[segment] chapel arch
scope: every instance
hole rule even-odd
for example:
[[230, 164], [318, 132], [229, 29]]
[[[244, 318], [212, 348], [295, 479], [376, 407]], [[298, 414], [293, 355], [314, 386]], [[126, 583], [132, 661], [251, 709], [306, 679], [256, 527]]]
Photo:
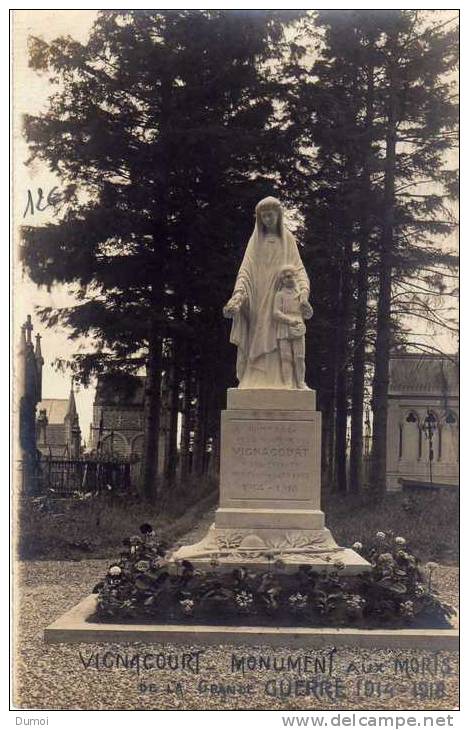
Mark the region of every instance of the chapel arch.
[[457, 414], [451, 410], [446, 413], [442, 419], [440, 434], [440, 460], [446, 463], [457, 463], [459, 459], [459, 423]]
[[421, 433], [419, 419], [417, 412], [412, 409], [408, 409], [405, 413], [402, 421], [400, 425], [399, 444], [399, 457], [404, 461], [417, 461], [421, 455]]
[[138, 434], [132, 439], [131, 446], [131, 452], [132, 456], [136, 456], [141, 457], [143, 453], [143, 449], [144, 435], [142, 434]]
[[108, 457], [119, 458], [127, 458], [129, 454], [129, 445], [127, 440], [124, 435], [118, 432], [113, 432], [113, 433], [106, 435], [102, 443], [102, 454]]

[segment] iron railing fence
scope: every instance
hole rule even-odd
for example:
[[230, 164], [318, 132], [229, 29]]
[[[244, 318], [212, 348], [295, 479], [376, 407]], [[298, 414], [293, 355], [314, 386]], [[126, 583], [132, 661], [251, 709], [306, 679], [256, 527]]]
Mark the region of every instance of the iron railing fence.
[[23, 494], [53, 494], [57, 496], [70, 496], [75, 493], [131, 491], [132, 485], [132, 469], [134, 465], [128, 460], [122, 460], [88, 459], [84, 458], [70, 459], [44, 458], [37, 462], [34, 468], [26, 468], [22, 461], [18, 465]]

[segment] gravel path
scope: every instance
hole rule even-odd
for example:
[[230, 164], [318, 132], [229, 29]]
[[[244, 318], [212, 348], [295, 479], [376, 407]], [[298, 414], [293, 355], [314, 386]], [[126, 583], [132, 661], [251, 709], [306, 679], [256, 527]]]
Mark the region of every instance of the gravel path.
[[[275, 710], [354, 709], [447, 710], [456, 709], [458, 702], [457, 652], [437, 654], [421, 651], [370, 651], [339, 648], [333, 658], [332, 677], [324, 675], [322, 684], [306, 685], [308, 675], [291, 666], [281, 669], [279, 662], [304, 658], [302, 651], [285, 649], [271, 650], [268, 646], [250, 647], [215, 646], [206, 649], [202, 647], [138, 644], [117, 645], [105, 644], [45, 645], [42, 632], [46, 626], [88, 594], [107, 568], [107, 560], [88, 560], [77, 562], [35, 561], [19, 563], [17, 581], [20, 586], [20, 602], [16, 612], [18, 618], [15, 693], [16, 707], [26, 709], [262, 709]], [[147, 670], [115, 665], [115, 654], [128, 658], [153, 654], [152, 661], [168, 664], [168, 654], [181, 665], [184, 655], [201, 649], [199, 674], [193, 673], [194, 656], [185, 668]], [[237, 657], [261, 655], [277, 661], [277, 667], [231, 672], [232, 653]], [[458, 575], [456, 567], [439, 569], [438, 581], [441, 592], [449, 600], [455, 602], [458, 589]], [[396, 657], [409, 661], [409, 677], [400, 670], [395, 672]], [[327, 657], [329, 649], [304, 653], [314, 657]], [[105, 652], [113, 652], [103, 660], [114, 664], [108, 668], [101, 663]], [[439, 665], [433, 677], [435, 662]], [[96, 654], [100, 657], [96, 668]]]

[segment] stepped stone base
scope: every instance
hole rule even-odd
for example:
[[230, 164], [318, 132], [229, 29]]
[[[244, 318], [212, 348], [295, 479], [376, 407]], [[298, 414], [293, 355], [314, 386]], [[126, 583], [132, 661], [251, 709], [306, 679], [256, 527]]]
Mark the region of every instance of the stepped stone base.
[[319, 572], [333, 565], [334, 561], [344, 564], [341, 574], [354, 575], [371, 569], [369, 563], [360, 556], [355, 551], [337, 546], [328, 528], [290, 531], [267, 528], [257, 528], [255, 532], [248, 530], [218, 529], [214, 523], [200, 542], [192, 545], [180, 547], [171, 556], [172, 560], [188, 560], [199, 569], [209, 570], [216, 561], [220, 570], [243, 566], [260, 570], [277, 566], [286, 572], [295, 572], [300, 565], [307, 565]]
[[344, 563], [344, 574], [356, 574], [370, 569], [369, 563], [353, 551], [338, 546], [327, 528], [320, 506], [321, 415], [316, 409], [316, 396], [313, 390], [245, 389], [229, 389], [227, 397], [228, 409], [221, 414], [220, 504], [215, 516], [215, 521], [204, 538], [198, 544], [180, 547], [171, 557], [175, 560], [188, 560], [202, 569], [215, 561], [230, 568], [241, 565], [264, 568], [279, 560], [288, 571], [294, 571], [300, 564], [307, 564], [320, 571], [335, 561]]
[[321, 628], [248, 626], [216, 626], [188, 624], [170, 625], [99, 623], [93, 619], [96, 610], [97, 595], [90, 595], [47, 627], [44, 631], [44, 639], [47, 644], [66, 643], [92, 643], [143, 642], [154, 644], [165, 643], [197, 646], [226, 644], [241, 646], [247, 645], [256, 646], [267, 644], [273, 647], [290, 647], [294, 648], [344, 646], [374, 650], [381, 649], [424, 649], [434, 651], [458, 651], [459, 633], [456, 623], [451, 629], [368, 629], [325, 627]]

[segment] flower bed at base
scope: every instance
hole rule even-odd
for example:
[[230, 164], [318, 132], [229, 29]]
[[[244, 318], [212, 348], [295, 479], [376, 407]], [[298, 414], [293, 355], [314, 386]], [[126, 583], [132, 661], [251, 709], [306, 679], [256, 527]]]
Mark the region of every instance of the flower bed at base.
[[373, 541], [366, 545], [357, 542], [351, 547], [362, 554], [371, 564], [373, 570], [358, 576], [342, 576], [343, 564], [331, 559], [326, 569], [319, 573], [309, 565], [301, 565], [294, 574], [285, 572], [283, 562], [266, 552], [269, 568], [261, 572], [241, 567], [228, 572], [221, 571], [218, 560], [213, 560], [209, 571], [198, 571], [189, 561], [171, 562], [165, 558], [166, 551], [150, 524], [140, 526], [140, 534], [123, 540], [124, 549], [118, 561], [110, 565], [104, 580], [96, 585], [93, 592], [98, 594], [98, 608], [93, 620], [132, 623], [198, 623], [252, 626], [346, 626], [360, 628], [383, 627], [450, 628], [450, 617], [456, 614], [454, 608], [441, 600], [431, 580], [438, 564], [428, 562], [424, 569], [406, 545], [406, 539], [388, 532], [378, 532]]

